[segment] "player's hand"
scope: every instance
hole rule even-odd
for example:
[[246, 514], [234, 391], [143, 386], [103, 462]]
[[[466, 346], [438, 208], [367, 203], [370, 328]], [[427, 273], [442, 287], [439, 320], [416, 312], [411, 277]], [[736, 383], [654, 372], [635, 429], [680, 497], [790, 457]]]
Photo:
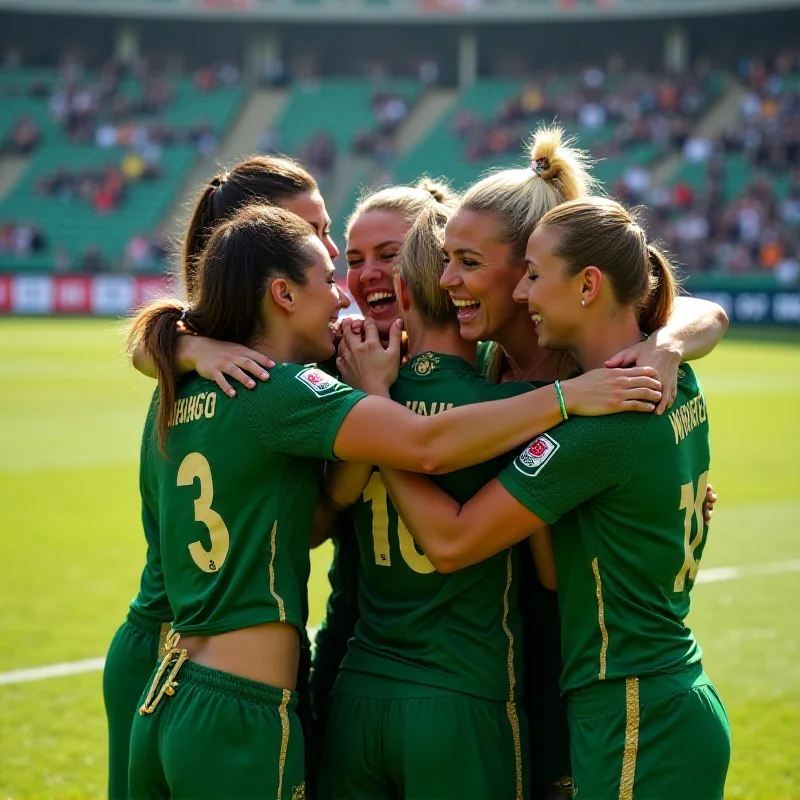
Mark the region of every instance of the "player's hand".
[[334, 345], [337, 350], [342, 338], [342, 326], [346, 320], [350, 323], [352, 330], [363, 338], [364, 327], [364, 317], [360, 315], [346, 315], [338, 318], [334, 325]]
[[402, 330], [402, 322], [398, 319], [392, 326], [388, 345], [385, 349], [380, 340], [376, 323], [370, 318], [363, 323], [363, 335], [355, 331], [353, 323], [345, 319], [342, 325], [342, 339], [339, 346], [337, 366], [346, 383], [369, 394], [388, 396], [388, 389], [396, 380], [400, 364], [400, 342]]
[[262, 381], [269, 380], [269, 369], [275, 366], [274, 361], [261, 353], [241, 345], [226, 342], [222, 342], [204, 337], [187, 335], [179, 337], [177, 348], [177, 358], [179, 370], [182, 374], [193, 370], [203, 377], [213, 381], [230, 397], [234, 397], [237, 393], [227, 380], [226, 375], [249, 389], [253, 389], [256, 384], [254, 377]]
[[635, 367], [609, 369], [605, 368], [595, 369], [580, 376], [560, 383], [568, 413], [585, 416], [599, 416], [626, 411], [653, 412], [662, 398], [662, 385], [656, 378], [656, 371], [649, 367]]
[[677, 391], [678, 370], [682, 359], [682, 352], [677, 342], [656, 332], [646, 340], [623, 350], [605, 363], [606, 368], [633, 367], [631, 366], [649, 367], [655, 370], [655, 377], [662, 383], [662, 397], [656, 406], [655, 413], [659, 416], [675, 402]]
[[707, 487], [705, 500], [703, 505], [704, 519], [706, 525], [710, 524], [711, 517], [713, 513], [714, 507], [717, 501], [717, 496], [713, 489], [712, 485], [708, 483]]

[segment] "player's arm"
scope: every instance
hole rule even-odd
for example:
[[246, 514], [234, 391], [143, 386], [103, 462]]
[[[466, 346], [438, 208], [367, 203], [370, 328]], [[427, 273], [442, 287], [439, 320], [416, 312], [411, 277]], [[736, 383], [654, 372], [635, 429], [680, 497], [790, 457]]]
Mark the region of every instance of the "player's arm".
[[529, 547], [533, 557], [536, 570], [540, 581], [545, 588], [553, 591], [557, 591], [557, 578], [550, 526], [544, 526], [534, 531], [528, 538]]
[[333, 535], [336, 520], [339, 510], [325, 493], [321, 491], [318, 496], [313, 519], [309, 545], [311, 549], [318, 547], [326, 541]]
[[534, 534], [548, 529], [548, 524], [511, 495], [496, 478], [491, 481], [462, 506], [426, 477], [394, 469], [381, 469], [381, 475], [391, 499], [404, 523], [435, 568], [442, 573], [450, 573], [484, 560]]
[[[440, 572], [451, 572], [479, 562], [531, 535], [541, 536], [546, 527], [582, 503], [627, 479], [632, 461], [629, 455], [645, 428], [635, 416], [620, 421], [579, 419], [571, 420], [547, 435], [538, 437], [515, 459], [463, 506], [425, 478], [395, 470], [381, 470], [383, 481], [399, 514], [432, 563]], [[541, 546], [532, 548], [534, 555], [543, 556], [536, 568], [546, 577], [548, 554]], [[537, 537], [538, 546], [544, 541]]]
[[[175, 369], [179, 376], [195, 371], [204, 378], [214, 381], [228, 396], [234, 397], [236, 392], [226, 379], [226, 374], [250, 390], [256, 386], [253, 376], [265, 382], [269, 377], [268, 370], [275, 366], [273, 360], [262, 354], [243, 345], [187, 334], [178, 338], [175, 361]], [[132, 364], [136, 370], [150, 378], [157, 378], [155, 361], [140, 341], [130, 352]]]
[[373, 465], [359, 462], [327, 462], [325, 466], [324, 493], [333, 507], [340, 511], [345, 509], [351, 505], [359, 498], [370, 479], [373, 469]]
[[[333, 448], [336, 458], [347, 461], [358, 461], [429, 474], [441, 474], [477, 464], [503, 454], [560, 423], [562, 416], [556, 387], [548, 386], [514, 398], [462, 406], [434, 416], [420, 416], [385, 397], [398, 369], [400, 329], [396, 325], [392, 330], [389, 347], [384, 349], [379, 340], [374, 322], [367, 319], [364, 340], [345, 329], [337, 363], [348, 380], [371, 394], [352, 407], [338, 429]], [[562, 383], [563, 397], [569, 414], [594, 416], [623, 411], [651, 411], [660, 398], [660, 386], [651, 376], [653, 370], [637, 368], [633, 371], [598, 369]]]
[[699, 359], [710, 353], [722, 339], [728, 327], [728, 318], [723, 308], [716, 303], [696, 298], [682, 296], [675, 299], [673, 311], [666, 325], [652, 333], [647, 340], [622, 351], [605, 363], [607, 367], [638, 366], [649, 366], [654, 368], [664, 387], [663, 395], [655, 413], [660, 414], [674, 402], [676, 396], [678, 371], [680, 363]]

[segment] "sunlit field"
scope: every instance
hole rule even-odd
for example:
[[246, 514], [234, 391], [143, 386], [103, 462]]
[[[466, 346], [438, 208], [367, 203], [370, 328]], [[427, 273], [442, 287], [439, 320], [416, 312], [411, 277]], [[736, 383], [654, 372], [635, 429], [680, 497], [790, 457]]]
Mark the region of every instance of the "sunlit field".
[[[144, 556], [144, 542], [138, 520], [137, 461], [142, 422], [152, 383], [135, 375], [122, 355], [122, 325], [105, 321], [5, 320], [0, 322], [0, 512], [3, 548], [0, 590], [0, 673], [37, 666], [102, 657], [136, 590]], [[800, 570], [800, 332], [756, 339], [733, 335], [697, 369], [707, 395], [713, 441], [711, 480], [720, 495], [700, 573], [716, 579], [697, 584], [691, 621], [705, 652], [705, 666], [721, 693], [732, 720], [734, 748], [727, 797], [772, 800], [800, 799]], [[81, 798], [105, 795], [106, 747], [100, 671], [83, 674], [0, 686], [0, 798]], [[331, 549], [324, 547], [312, 554], [311, 625], [321, 621], [328, 589], [326, 574]], [[719, 567], [744, 567], [723, 574]]]

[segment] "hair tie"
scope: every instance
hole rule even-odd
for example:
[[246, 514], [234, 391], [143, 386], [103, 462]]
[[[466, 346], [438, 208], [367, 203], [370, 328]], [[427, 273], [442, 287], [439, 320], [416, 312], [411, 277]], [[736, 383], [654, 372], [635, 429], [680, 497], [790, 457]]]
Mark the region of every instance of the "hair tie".
[[210, 185], [217, 189], [218, 189], [227, 182], [230, 173], [226, 171], [226, 172], [222, 177], [216, 176], [211, 180]]
[[184, 307], [181, 312], [180, 321], [185, 323], [187, 314], [190, 309], [188, 307]]
[[549, 170], [550, 168], [550, 162], [548, 157], [543, 156], [532, 161], [531, 165], [531, 169], [538, 175]]

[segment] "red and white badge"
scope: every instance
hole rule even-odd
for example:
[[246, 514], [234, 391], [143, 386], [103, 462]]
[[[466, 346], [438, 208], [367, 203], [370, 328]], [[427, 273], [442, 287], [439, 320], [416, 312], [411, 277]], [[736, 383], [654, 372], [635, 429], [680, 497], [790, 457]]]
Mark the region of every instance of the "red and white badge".
[[546, 434], [542, 434], [530, 443], [515, 460], [514, 465], [521, 473], [534, 478], [542, 469], [560, 447], [559, 443]]
[[314, 368], [308, 368], [297, 374], [295, 378], [307, 386], [318, 395], [323, 395], [328, 393], [338, 385], [338, 381], [320, 369]]

